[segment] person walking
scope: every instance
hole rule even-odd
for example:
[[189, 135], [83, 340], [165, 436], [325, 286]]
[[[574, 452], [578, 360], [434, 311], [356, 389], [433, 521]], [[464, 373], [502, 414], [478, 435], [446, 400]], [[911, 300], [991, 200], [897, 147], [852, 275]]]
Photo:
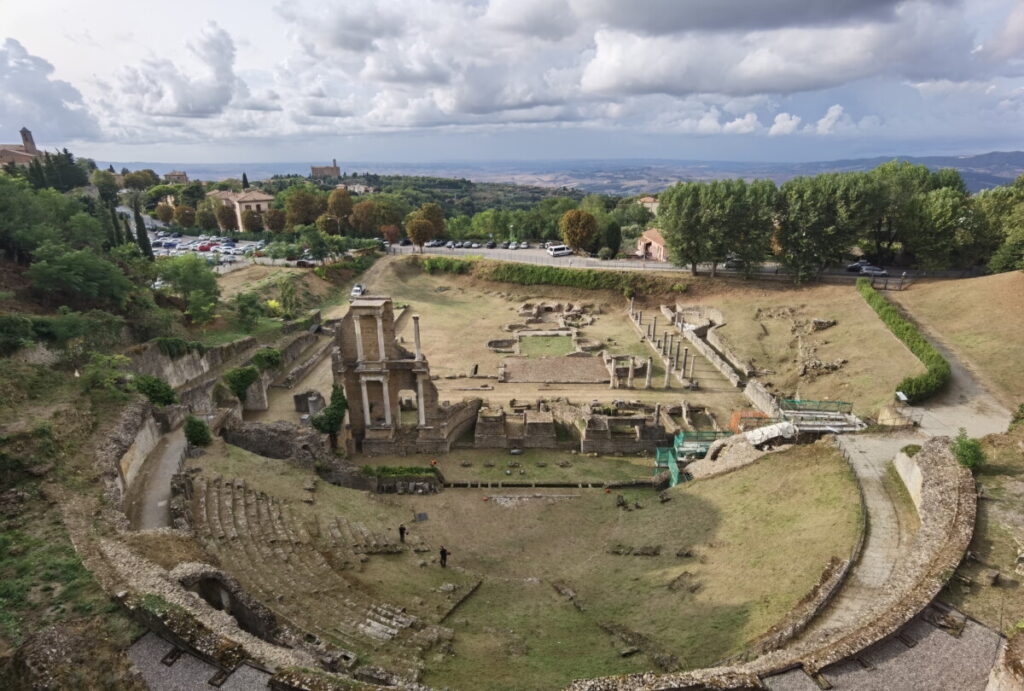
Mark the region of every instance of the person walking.
[[450, 553], [446, 548], [442, 545], [439, 552], [440, 556], [440, 564], [442, 568], [446, 568], [447, 563], [447, 559]]
[[400, 542], [404, 543], [407, 530], [404, 524], [400, 524], [398, 528], [399, 538], [400, 536]]

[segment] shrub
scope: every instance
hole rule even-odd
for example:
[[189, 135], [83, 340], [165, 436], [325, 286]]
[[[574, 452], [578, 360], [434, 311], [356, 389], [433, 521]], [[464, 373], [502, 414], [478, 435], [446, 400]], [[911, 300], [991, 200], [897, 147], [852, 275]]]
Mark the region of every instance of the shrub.
[[139, 375], [135, 377], [134, 382], [136, 390], [146, 396], [154, 405], [163, 406], [169, 405], [177, 403], [178, 399], [177, 395], [173, 388], [165, 381], [161, 378], [148, 375]]
[[688, 284], [683, 282], [674, 283], [671, 287], [671, 291], [682, 294], [687, 292], [688, 288]]
[[161, 353], [172, 359], [177, 359], [185, 355], [190, 352], [197, 352], [201, 354], [205, 351], [205, 347], [200, 343], [196, 341], [187, 341], [181, 338], [175, 337], [160, 337], [153, 340], [157, 346]]
[[597, 254], [598, 258], [602, 260], [609, 260], [613, 258], [614, 254], [613, 250], [609, 247], [602, 247]]
[[252, 364], [261, 371], [266, 371], [280, 366], [282, 362], [282, 355], [280, 351], [274, 348], [267, 347], [259, 350], [252, 356]]
[[440, 273], [459, 274], [465, 274], [469, 273], [473, 265], [472, 260], [458, 259], [449, 257], [437, 256], [425, 257], [420, 259], [421, 268], [430, 274]]
[[974, 472], [983, 465], [986, 459], [979, 440], [968, 437], [964, 428], [960, 428], [959, 433], [952, 443], [952, 451], [957, 461], [963, 466]]
[[1013, 413], [1011, 418], [1010, 429], [1012, 429], [1020, 425], [1024, 424], [1024, 403], [1021, 403], [1018, 407]]
[[361, 469], [362, 473], [369, 476], [376, 477], [417, 476], [437, 476], [439, 471], [434, 467], [408, 466], [376, 466], [364, 465]]
[[223, 378], [228, 387], [238, 400], [244, 402], [246, 398], [246, 394], [247, 390], [253, 383], [259, 379], [260, 374], [258, 369], [253, 366], [246, 366], [229, 370], [225, 373]]
[[211, 443], [212, 437], [207, 423], [203, 420], [193, 416], [189, 416], [185, 421], [184, 431], [187, 442], [191, 445], [198, 446], [206, 446]]
[[87, 390], [97, 390], [120, 394], [126, 390], [128, 378], [125, 370], [130, 363], [130, 359], [122, 355], [105, 355], [100, 353], [92, 352], [89, 356], [89, 362], [83, 369], [81, 379], [83, 387]]
[[886, 325], [924, 365], [927, 371], [921, 375], [904, 378], [896, 387], [906, 395], [910, 403], [919, 403], [941, 390], [947, 385], [951, 375], [949, 363], [942, 356], [924, 337], [916, 327], [900, 315], [895, 307], [874, 289], [865, 277], [857, 280], [857, 289]]
[[905, 446], [900, 450], [909, 457], [913, 457], [921, 450], [921, 446], [916, 444], [909, 444]]

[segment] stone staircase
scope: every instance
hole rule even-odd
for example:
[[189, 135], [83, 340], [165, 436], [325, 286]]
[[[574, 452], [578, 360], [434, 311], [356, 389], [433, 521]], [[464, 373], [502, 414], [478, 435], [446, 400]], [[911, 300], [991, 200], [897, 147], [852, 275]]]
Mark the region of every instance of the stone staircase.
[[[249, 488], [243, 480], [199, 477], [193, 479], [192, 521], [197, 538], [219, 559], [222, 568], [240, 581], [244, 588], [286, 622], [305, 633], [311, 643], [317, 639], [352, 652], [350, 667], [357, 658], [387, 667], [389, 671], [410, 682], [418, 679], [422, 670], [421, 656], [438, 638], [434, 627], [390, 604], [373, 601], [342, 575], [349, 561], [361, 555], [401, 552], [401, 547], [360, 523], [336, 516], [326, 524], [328, 539], [321, 541], [313, 537], [288, 503]], [[330, 544], [327, 557], [318, 546], [318, 542]], [[342, 556], [340, 565], [335, 550]]]

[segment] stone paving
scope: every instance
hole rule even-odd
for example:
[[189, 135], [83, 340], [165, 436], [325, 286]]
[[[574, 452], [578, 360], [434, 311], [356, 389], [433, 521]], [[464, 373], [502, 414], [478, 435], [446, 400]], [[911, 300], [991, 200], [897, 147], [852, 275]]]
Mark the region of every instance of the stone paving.
[[[173, 645], [152, 632], [148, 632], [128, 648], [128, 656], [136, 670], [140, 673], [151, 691], [188, 691], [214, 688], [207, 683], [218, 673], [218, 668], [188, 653], [184, 653], [169, 667], [162, 662], [165, 655], [174, 649]], [[247, 691], [266, 688], [271, 674], [247, 665], [240, 665], [219, 688], [225, 691]]]

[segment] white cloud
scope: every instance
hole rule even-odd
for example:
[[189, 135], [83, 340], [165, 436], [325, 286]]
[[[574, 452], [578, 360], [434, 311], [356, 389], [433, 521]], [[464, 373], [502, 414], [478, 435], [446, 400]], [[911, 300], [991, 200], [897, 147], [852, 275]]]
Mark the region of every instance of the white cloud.
[[802, 120], [799, 116], [784, 112], [776, 115], [774, 119], [773, 123], [768, 132], [769, 136], [773, 136], [788, 135], [794, 133], [798, 128]]
[[820, 135], [828, 135], [834, 133], [836, 126], [844, 119], [844, 109], [840, 104], [836, 104], [829, 107], [825, 115], [817, 121], [815, 128], [816, 133]]
[[566, 0], [491, 0], [484, 16], [485, 22], [497, 28], [526, 36], [552, 41], [561, 39], [573, 33], [579, 24]]
[[748, 113], [727, 123], [722, 126], [722, 132], [726, 134], [749, 134], [759, 131], [762, 127], [756, 114], [752, 113]]

